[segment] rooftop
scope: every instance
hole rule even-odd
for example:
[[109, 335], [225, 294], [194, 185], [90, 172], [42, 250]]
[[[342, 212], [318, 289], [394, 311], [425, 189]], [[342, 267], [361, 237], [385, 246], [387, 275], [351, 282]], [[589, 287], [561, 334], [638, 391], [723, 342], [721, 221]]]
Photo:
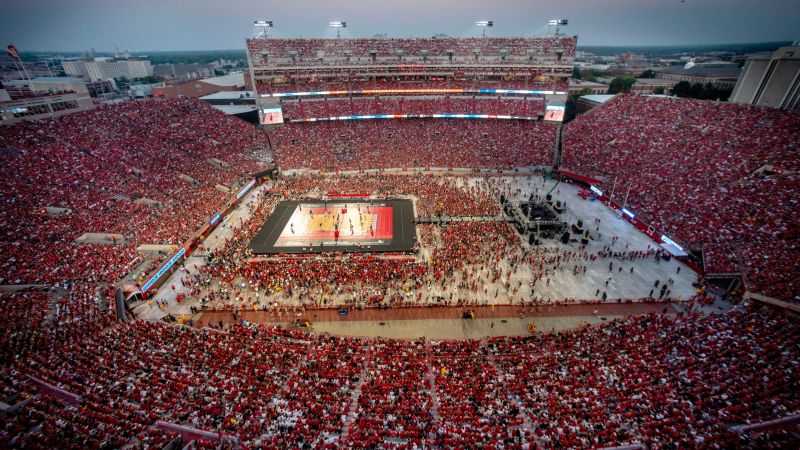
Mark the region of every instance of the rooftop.
[[570, 86], [581, 87], [607, 87], [607, 85], [603, 83], [573, 79], [569, 79], [569, 84]]
[[678, 74], [702, 76], [729, 76], [733, 77], [738, 76], [740, 69], [737, 65], [731, 66], [716, 67], [696, 66], [687, 69], [681, 66], [668, 68], [664, 70], [664, 73]]
[[203, 82], [219, 86], [226, 86], [245, 87], [244, 75], [243, 71], [236, 73], [232, 73], [227, 75], [207, 78], [200, 80]]
[[258, 108], [254, 105], [212, 105], [212, 107], [223, 112], [228, 115], [233, 115], [246, 113], [254, 111]]
[[662, 86], [672, 84], [669, 80], [660, 79], [656, 78], [636, 78], [636, 84], [645, 85], [651, 85]]
[[243, 98], [248, 98], [255, 99], [256, 95], [254, 91], [222, 91], [200, 97], [201, 100], [231, 100]]
[[615, 97], [615, 94], [597, 94], [595, 95], [585, 95], [581, 97], [581, 99], [595, 103], [602, 104], [610, 100]]
[[78, 82], [82, 83], [84, 81], [80, 79], [72, 77], [53, 77], [44, 76], [38, 77], [32, 79], [33, 82], [56, 82], [69, 83]]

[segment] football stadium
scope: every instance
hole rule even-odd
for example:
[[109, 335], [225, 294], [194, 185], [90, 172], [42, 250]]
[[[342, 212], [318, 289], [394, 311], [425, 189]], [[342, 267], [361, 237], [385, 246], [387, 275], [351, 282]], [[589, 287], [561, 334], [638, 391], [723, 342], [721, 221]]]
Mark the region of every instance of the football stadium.
[[0, 448], [112, 449], [318, 448], [669, 449], [799, 448], [800, 444], [800, 203], [800, 115], [797, 110], [657, 95], [619, 94], [567, 123], [565, 116], [579, 37], [556, 32], [537, 36], [417, 37], [252, 37], [243, 41], [260, 124], [252, 125], [189, 96], [123, 101], [55, 117], [0, 126], [3, 216], [0, 267]]

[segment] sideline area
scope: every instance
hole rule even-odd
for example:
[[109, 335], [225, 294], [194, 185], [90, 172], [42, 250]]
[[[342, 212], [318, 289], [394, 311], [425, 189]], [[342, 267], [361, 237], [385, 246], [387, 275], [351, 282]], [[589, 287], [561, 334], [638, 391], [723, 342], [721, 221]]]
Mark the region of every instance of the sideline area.
[[339, 315], [338, 311], [330, 309], [315, 309], [300, 313], [279, 314], [271, 311], [242, 311], [234, 316], [231, 312], [209, 311], [198, 315], [191, 325], [198, 327], [210, 325], [216, 328], [228, 328], [239, 321], [293, 327], [298, 322], [309, 321], [308, 331], [343, 336], [380, 337], [403, 339], [414, 339], [423, 336], [430, 339], [478, 339], [497, 336], [517, 336], [530, 334], [529, 325], [535, 323], [536, 331], [549, 332], [575, 328], [587, 324], [596, 324], [626, 316], [665, 312], [670, 315], [676, 314], [682, 306], [664, 303], [626, 303], [622, 304], [586, 304], [564, 305], [538, 308], [501, 305], [467, 308], [474, 313], [474, 319], [461, 319], [465, 308], [454, 307], [371, 309], [349, 311], [347, 315]]
[[691, 306], [681, 303], [639, 303], [555, 305], [544, 308], [509, 306], [490, 306], [469, 308], [475, 315], [474, 319], [459, 318], [465, 308], [457, 307], [370, 309], [349, 311], [347, 315], [341, 315], [334, 309], [315, 309], [300, 313], [287, 312], [283, 314], [272, 311], [245, 311], [237, 313], [235, 319], [232, 312], [210, 311], [195, 315], [191, 325], [198, 328], [209, 326], [219, 329], [227, 329], [240, 321], [293, 328], [299, 323], [308, 321], [308, 326], [301, 329], [318, 334], [323, 333], [342, 336], [377, 337], [400, 339], [415, 339], [421, 337], [437, 340], [464, 339], [480, 339], [499, 336], [520, 336], [530, 334], [529, 324], [534, 323], [536, 332], [554, 332], [597, 324], [631, 315], [640, 315], [652, 313], [664, 313], [671, 316], [689, 311], [707, 314], [725, 311], [732, 305], [718, 299], [714, 304], [708, 305], [695, 304]]

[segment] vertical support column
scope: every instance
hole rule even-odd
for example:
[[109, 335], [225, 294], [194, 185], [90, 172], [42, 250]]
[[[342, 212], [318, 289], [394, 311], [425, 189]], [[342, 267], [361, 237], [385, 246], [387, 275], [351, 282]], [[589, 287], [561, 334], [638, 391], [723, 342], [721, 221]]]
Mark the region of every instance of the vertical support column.
[[562, 131], [563, 133], [562, 123], [557, 123], [556, 135], [554, 145], [554, 151], [553, 170], [556, 171], [558, 170], [561, 164], [562, 160]]

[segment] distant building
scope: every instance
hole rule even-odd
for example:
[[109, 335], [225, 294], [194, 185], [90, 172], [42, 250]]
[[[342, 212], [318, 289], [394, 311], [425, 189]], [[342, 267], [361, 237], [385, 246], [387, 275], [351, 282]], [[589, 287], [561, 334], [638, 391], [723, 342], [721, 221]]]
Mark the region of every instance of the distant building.
[[180, 63], [176, 64], [159, 64], [155, 66], [153, 70], [155, 75], [160, 78], [168, 80], [173, 79], [193, 79], [213, 77], [215, 73], [213, 65], [209, 64], [189, 64]]
[[94, 98], [103, 98], [108, 96], [114, 93], [117, 89], [116, 84], [112, 78], [107, 80], [102, 80], [86, 82], [85, 84], [91, 97]]
[[575, 66], [582, 70], [591, 70], [603, 72], [607, 71], [612, 67], [608, 64], [587, 63], [585, 62], [575, 62]]
[[700, 84], [704, 85], [709, 84], [719, 89], [734, 88], [740, 71], [738, 65], [725, 62], [715, 62], [713, 63], [692, 63], [685, 66], [673, 66], [656, 73], [656, 79], [669, 80], [674, 81], [676, 85], [678, 82], [685, 81], [691, 84]]
[[662, 89], [664, 93], [670, 91], [677, 81], [668, 79], [648, 78], [637, 78], [635, 83], [631, 88], [631, 93], [642, 94], [653, 94], [658, 88]]
[[729, 101], [736, 103], [771, 107], [792, 110], [797, 110], [800, 105], [800, 46], [781, 47], [770, 55], [756, 55], [746, 61]]
[[142, 83], [130, 85], [128, 94], [130, 98], [141, 99], [146, 98], [153, 97], [153, 88], [162, 87], [164, 86], [164, 83], [159, 83], [145, 84]]
[[606, 84], [594, 82], [572, 79], [570, 79], [569, 84], [569, 95], [578, 95], [588, 89], [588, 94], [605, 94], [610, 87]]
[[66, 75], [80, 77], [90, 81], [105, 80], [115, 78], [125, 78], [130, 80], [138, 78], [148, 77], [153, 75], [153, 68], [149, 60], [139, 58], [117, 59], [103, 57], [99, 58], [84, 58], [76, 60], [62, 60], [62, 66]]

